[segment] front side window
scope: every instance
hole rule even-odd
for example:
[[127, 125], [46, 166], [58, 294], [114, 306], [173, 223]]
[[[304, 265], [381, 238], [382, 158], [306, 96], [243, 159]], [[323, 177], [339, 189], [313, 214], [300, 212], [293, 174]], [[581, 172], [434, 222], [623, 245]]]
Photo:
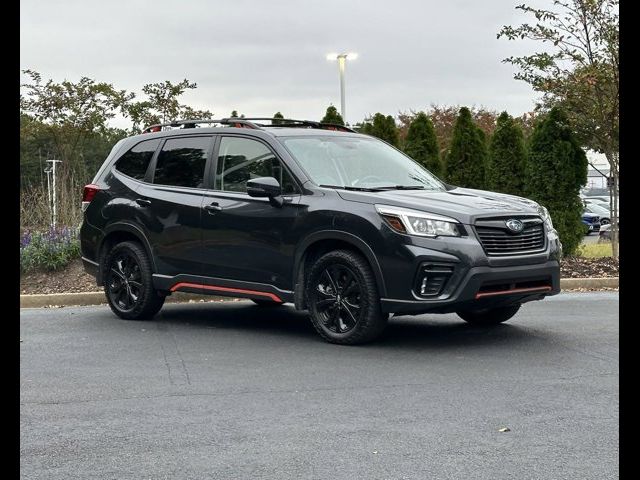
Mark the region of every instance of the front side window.
[[236, 137], [222, 137], [218, 155], [215, 185], [216, 190], [239, 192], [247, 192], [246, 184], [248, 180], [261, 177], [273, 177], [281, 184], [283, 194], [292, 194], [298, 192], [295, 183], [289, 173], [285, 170], [277, 157], [261, 142], [246, 138]]
[[157, 184], [184, 187], [202, 188], [206, 161], [213, 137], [192, 137], [190, 138], [181, 138], [167, 139], [158, 157], [155, 170], [153, 183]]
[[115, 165], [116, 170], [128, 176], [137, 180], [144, 180], [148, 166], [160, 142], [160, 138], [141, 142], [136, 145], [119, 158]]

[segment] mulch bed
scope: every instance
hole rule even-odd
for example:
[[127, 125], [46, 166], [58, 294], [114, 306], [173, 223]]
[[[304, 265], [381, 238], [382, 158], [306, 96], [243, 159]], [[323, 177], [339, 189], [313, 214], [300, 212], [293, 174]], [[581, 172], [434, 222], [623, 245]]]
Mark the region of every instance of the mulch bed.
[[561, 262], [561, 278], [568, 278], [607, 277], [619, 277], [619, 261], [615, 260], [611, 257], [591, 258], [573, 257], [565, 257]]
[[[21, 274], [20, 283], [21, 294], [43, 294], [100, 291], [102, 287], [97, 287], [94, 278], [84, 272], [81, 260], [75, 260], [62, 270], [55, 272], [34, 272]], [[591, 259], [576, 257], [567, 257], [561, 261], [561, 277], [566, 278], [605, 277], [618, 277], [619, 263], [610, 257], [596, 258]]]
[[73, 261], [64, 269], [54, 272], [38, 272], [22, 273], [20, 277], [20, 290], [21, 294], [42, 294], [61, 293], [84, 292], [100, 291], [102, 289], [96, 285], [95, 278], [84, 272], [82, 261], [79, 259]]

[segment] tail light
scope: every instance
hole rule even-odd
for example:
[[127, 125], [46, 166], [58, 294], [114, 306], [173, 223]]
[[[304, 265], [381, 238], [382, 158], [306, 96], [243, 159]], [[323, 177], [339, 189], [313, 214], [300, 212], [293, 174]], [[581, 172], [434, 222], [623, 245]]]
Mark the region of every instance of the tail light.
[[93, 184], [90, 184], [85, 186], [83, 190], [82, 207], [83, 212], [86, 210], [90, 203], [101, 188], [97, 185]]

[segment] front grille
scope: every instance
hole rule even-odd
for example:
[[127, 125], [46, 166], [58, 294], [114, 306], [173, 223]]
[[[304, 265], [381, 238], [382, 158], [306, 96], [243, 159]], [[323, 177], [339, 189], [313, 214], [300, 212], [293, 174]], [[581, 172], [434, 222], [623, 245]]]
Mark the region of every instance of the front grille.
[[489, 255], [510, 255], [534, 253], [544, 250], [545, 246], [545, 235], [543, 223], [541, 219], [537, 217], [527, 218], [516, 218], [524, 224], [524, 229], [519, 233], [513, 233], [507, 227], [505, 222], [511, 218], [493, 219], [486, 219], [478, 220], [475, 225], [476, 232], [485, 251]]

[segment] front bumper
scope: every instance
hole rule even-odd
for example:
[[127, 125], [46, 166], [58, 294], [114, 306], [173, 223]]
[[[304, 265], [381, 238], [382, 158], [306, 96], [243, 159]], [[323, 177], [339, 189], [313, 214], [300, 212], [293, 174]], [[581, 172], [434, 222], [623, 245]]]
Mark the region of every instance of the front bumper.
[[559, 262], [554, 259], [540, 264], [494, 267], [496, 266], [478, 266], [469, 268], [464, 275], [459, 278], [450, 294], [443, 298], [411, 300], [388, 298], [382, 298], [381, 303], [383, 311], [391, 313], [408, 314], [418, 314], [430, 312], [439, 313], [448, 313], [466, 309], [492, 308], [541, 299], [549, 295], [554, 295], [560, 292], [560, 271]]

